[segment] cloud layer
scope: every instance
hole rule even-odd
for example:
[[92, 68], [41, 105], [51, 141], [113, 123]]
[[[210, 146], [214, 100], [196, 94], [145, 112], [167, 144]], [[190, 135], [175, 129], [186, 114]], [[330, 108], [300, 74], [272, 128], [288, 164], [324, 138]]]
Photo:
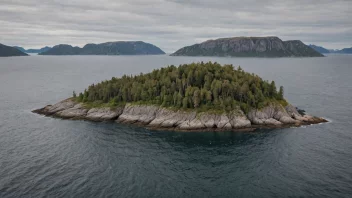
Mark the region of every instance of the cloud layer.
[[298, 39], [308, 44], [312, 43], [332, 48], [352, 47], [352, 1], [348, 0], [257, 0], [224, 0], [220, 1], [208, 0], [102, 0], [53, 0], [49, 1], [35, 0], [1, 0], [0, 9], [0, 43], [11, 45], [17, 45], [27, 47], [36, 47], [51, 46], [62, 43], [82, 46], [87, 43], [97, 43], [122, 40], [140, 40], [153, 43], [167, 52], [172, 52], [182, 47], [214, 38], [239, 36], [279, 36], [282, 40]]

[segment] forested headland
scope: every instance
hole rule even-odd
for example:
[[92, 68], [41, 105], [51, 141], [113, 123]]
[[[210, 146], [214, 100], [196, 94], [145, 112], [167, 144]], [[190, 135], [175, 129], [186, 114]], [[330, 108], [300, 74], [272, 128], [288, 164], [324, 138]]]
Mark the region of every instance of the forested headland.
[[150, 73], [131, 76], [125, 75], [120, 78], [114, 77], [110, 80], [90, 85], [84, 92], [77, 94], [73, 91], [73, 96], [76, 101], [95, 106], [116, 106], [128, 103], [137, 103], [158, 105], [164, 107], [171, 107], [179, 109], [215, 110], [228, 111], [239, 106], [244, 112], [248, 112], [250, 108], [260, 109], [273, 102], [282, 103], [284, 107], [287, 103], [283, 96], [285, 89], [281, 86], [278, 90], [274, 81], [269, 82], [252, 73], [245, 72], [240, 66], [236, 67], [232, 65], [221, 65], [215, 62], [201, 62], [181, 65], [177, 67], [173, 65], [163, 68], [154, 70]]
[[213, 40], [208, 40], [204, 42], [181, 48], [171, 55], [174, 56], [209, 56], [232, 57], [325, 57], [323, 55], [312, 48], [306, 45], [300, 40], [294, 40], [284, 41], [279, 38], [275, 36], [271, 36], [267, 37], [241, 37], [221, 38]]

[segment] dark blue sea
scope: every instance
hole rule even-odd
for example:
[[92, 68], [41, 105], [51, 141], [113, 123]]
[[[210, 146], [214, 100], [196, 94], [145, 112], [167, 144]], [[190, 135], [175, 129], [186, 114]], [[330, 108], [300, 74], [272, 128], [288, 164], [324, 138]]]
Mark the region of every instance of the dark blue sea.
[[[202, 57], [171, 57], [163, 54], [162, 56], [39, 56], [0, 58], [0, 198], [35, 197], [209, 197], [352, 197], [352, 55], [330, 55], [324, 58], [224, 58]], [[267, 80], [275, 80], [277, 85], [285, 86], [285, 96], [289, 102], [310, 114], [327, 118], [329, 123], [296, 128], [261, 130], [253, 132], [186, 132], [154, 131], [132, 126], [109, 123], [99, 123], [54, 119], [31, 113], [32, 110], [54, 103], [71, 96], [73, 90], [79, 92], [93, 83], [127, 74], [136, 74], [149, 72], [154, 69], [173, 64], [178, 65], [195, 61], [212, 61], [239, 65], [246, 71], [255, 73]]]

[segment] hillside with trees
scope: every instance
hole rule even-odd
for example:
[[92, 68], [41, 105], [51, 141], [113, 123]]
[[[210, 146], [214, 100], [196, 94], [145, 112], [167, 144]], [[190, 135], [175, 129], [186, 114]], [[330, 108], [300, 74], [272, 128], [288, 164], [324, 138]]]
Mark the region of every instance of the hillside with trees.
[[208, 40], [204, 42], [181, 48], [171, 55], [174, 56], [209, 56], [232, 57], [324, 57], [323, 55], [310, 47], [306, 45], [302, 42], [298, 40], [294, 40], [284, 41], [277, 37], [273, 36], [267, 37], [243, 37], [221, 38], [213, 40]]
[[246, 112], [251, 108], [261, 108], [267, 105], [268, 102], [279, 102], [282, 104], [287, 104], [283, 97], [284, 89], [281, 85], [278, 91], [274, 81], [270, 82], [263, 80], [257, 75], [245, 72], [241, 67], [236, 68], [231, 65], [222, 65], [210, 62], [206, 63], [200, 63], [185, 64], [178, 67], [172, 65], [164, 68], [154, 70], [150, 73], [133, 76], [129, 76], [125, 75], [120, 78], [113, 77], [111, 80], [91, 85], [84, 92], [77, 95], [73, 93], [74, 98], [79, 102], [83, 102], [89, 104], [114, 106], [119, 104], [132, 103], [154, 104], [166, 107], [172, 107], [180, 109], [197, 109], [206, 110], [210, 109], [223, 110], [230, 110], [239, 106]]
[[115, 42], [109, 42], [98, 44], [92, 44], [94, 43], [87, 44], [82, 48], [78, 47], [74, 47], [70, 45], [64, 44], [57, 45], [50, 49], [46, 51], [39, 54], [40, 55], [155, 55], [166, 54], [161, 49], [156, 46], [152, 44], [139, 41], [119, 41]]

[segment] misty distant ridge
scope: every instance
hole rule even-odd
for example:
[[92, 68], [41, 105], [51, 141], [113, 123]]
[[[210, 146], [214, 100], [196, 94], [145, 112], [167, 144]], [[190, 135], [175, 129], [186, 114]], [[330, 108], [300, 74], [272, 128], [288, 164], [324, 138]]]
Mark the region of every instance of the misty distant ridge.
[[67, 44], [63, 44], [57, 45], [47, 51], [41, 53], [38, 55], [155, 55], [166, 54], [160, 48], [152, 44], [141, 41], [117, 41], [115, 42], [109, 42], [98, 44], [91, 43], [87, 44], [82, 48], [78, 47], [74, 47]]
[[[327, 49], [321, 46], [313, 45], [314, 44], [307, 45], [299, 40], [293, 40], [283, 41], [278, 37], [274, 36], [262, 37], [245, 37], [237, 37], [221, 38], [212, 40], [208, 40], [198, 44], [184, 47], [171, 54], [171, 56], [218, 56], [241, 57], [321, 57], [325, 54], [333, 53], [340, 54], [352, 54], [352, 47], [339, 50]], [[23, 47], [15, 46], [13, 47], [0, 44], [1, 46], [0, 56], [24, 56], [29, 55], [26, 53], [36, 53], [40, 55], [153, 55], [166, 54], [160, 48], [152, 44], [141, 41], [118, 41], [114, 42], [107, 42], [98, 44], [90, 43], [86, 44], [83, 48], [66, 44], [61, 44], [50, 47], [47, 46], [39, 49], [24, 49]]]
[[49, 50], [50, 49], [52, 48], [47, 46], [39, 49], [27, 49], [27, 50], [22, 47], [16, 46], [13, 47], [25, 53], [36, 53], [38, 54]]
[[352, 54], [352, 47], [350, 48], [344, 48], [340, 50], [338, 49], [327, 49], [321, 46], [317, 46], [317, 45], [310, 44], [309, 46], [317, 51], [321, 53], [327, 54], [330, 53], [345, 54]]

